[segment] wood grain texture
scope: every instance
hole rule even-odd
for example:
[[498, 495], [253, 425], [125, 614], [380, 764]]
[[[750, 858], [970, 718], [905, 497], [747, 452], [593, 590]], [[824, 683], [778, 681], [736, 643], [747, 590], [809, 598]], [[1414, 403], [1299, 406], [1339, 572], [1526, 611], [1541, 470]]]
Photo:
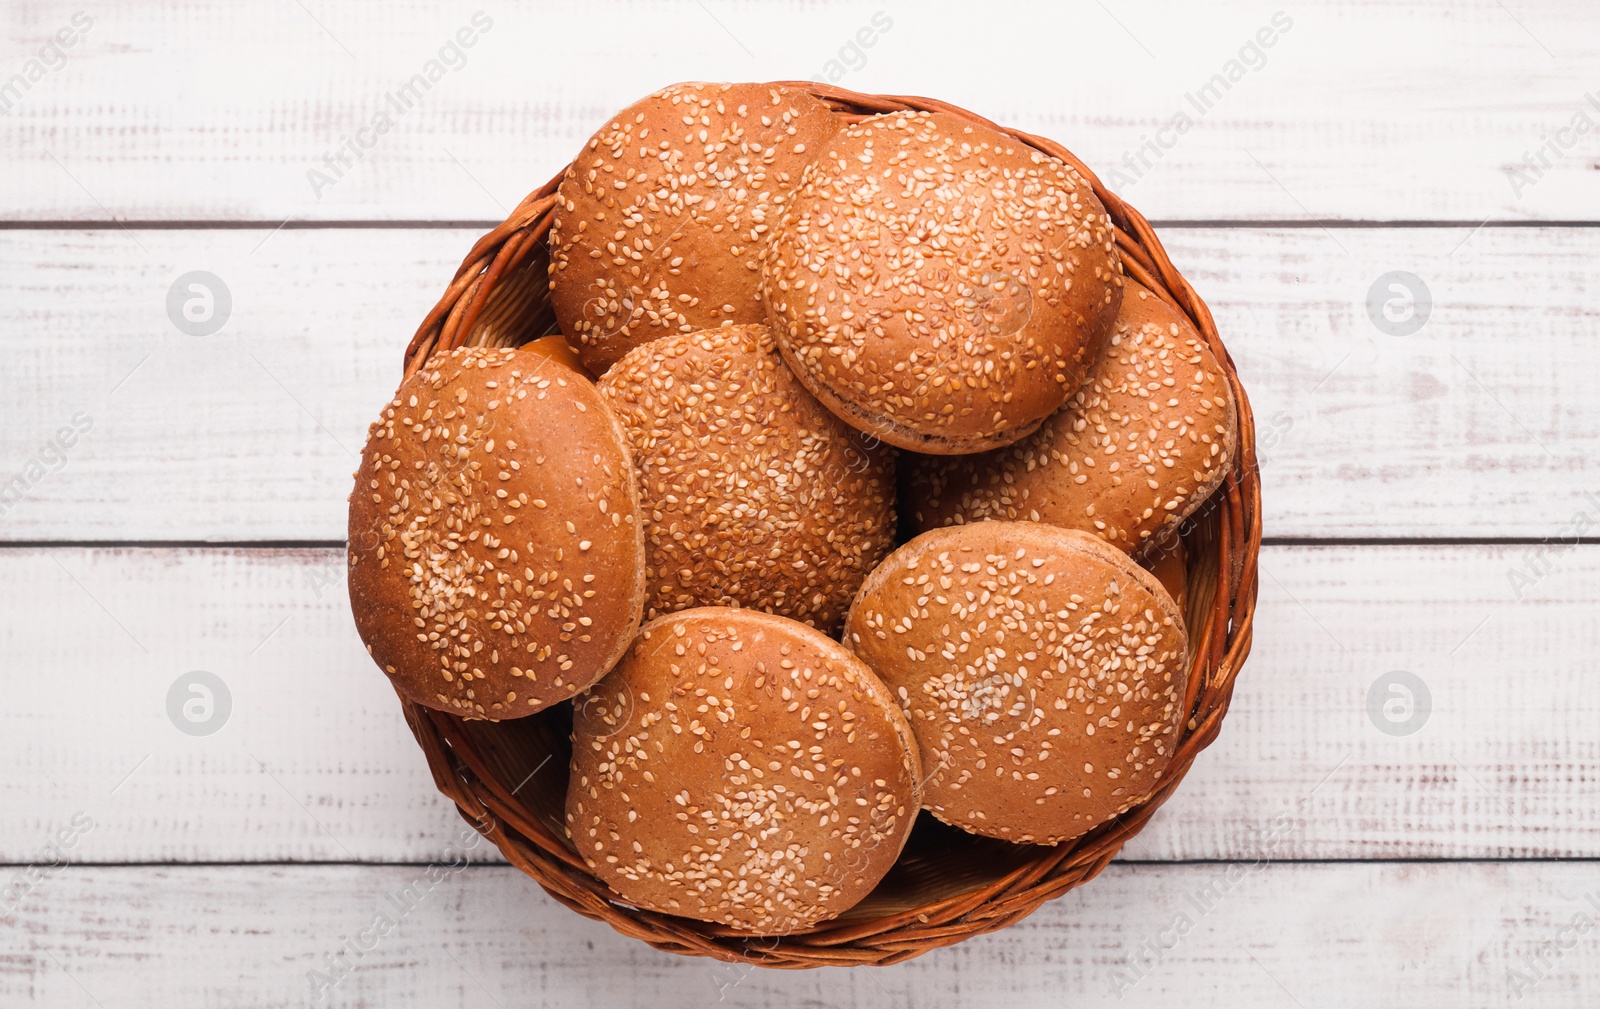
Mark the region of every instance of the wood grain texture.
[[[476, 235], [468, 230], [263, 230], [0, 232], [0, 327], [7, 333], [0, 382], [31, 393], [10, 403], [0, 434], [1, 486], [43, 453], [49, 457], [0, 520], [4, 540], [341, 540], [350, 478], [367, 426], [398, 380], [401, 349]], [[1600, 229], [1172, 229], [1163, 234], [1177, 262], [1209, 301], [1255, 404], [1269, 537], [1546, 537], [1557, 533], [1600, 492], [1600, 421], [1589, 389], [1600, 365], [1593, 262], [1600, 253]], [[206, 338], [181, 334], [167, 316], [166, 293], [180, 275], [200, 268], [221, 277], [233, 295], [232, 315], [220, 332]], [[1368, 293], [1380, 274], [1408, 270], [1427, 283], [1433, 307], [1424, 327], [1409, 336], [1386, 336], [1367, 315]], [[43, 446], [81, 413], [93, 423], [58, 464]]]
[[[1575, 914], [1600, 922], [1599, 546], [1565, 543], [1600, 529], [1596, 227], [1475, 229], [1480, 221], [1600, 222], [1600, 7], [1584, 0], [1433, 0], [1405, 5], [1353, 0], [1283, 9], [1245, 2], [1009, 4], [615, 0], [518, 8], [367, 3], [66, 5], [18, 0], [0, 21], [0, 389], [0, 541], [218, 541], [216, 548], [0, 548], [0, 940], [0, 1004], [122, 1009], [252, 1005], [386, 1007], [822, 1005], [859, 1009], [1057, 1005], [1285, 1007], [1600, 1004], [1600, 929], [1573, 930]], [[437, 792], [389, 690], [354, 637], [336, 549], [239, 549], [226, 543], [341, 540], [345, 497], [366, 425], [397, 381], [400, 350], [481, 228], [275, 230], [281, 222], [492, 222], [565, 163], [608, 114], [675, 79], [771, 79], [817, 75], [856, 90], [931, 94], [1067, 144], [1150, 218], [1175, 222], [1466, 222], [1462, 227], [1169, 227], [1162, 238], [1215, 313], [1256, 405], [1268, 536], [1294, 538], [1528, 538], [1534, 546], [1275, 546], [1264, 549], [1255, 646], [1224, 729], [1177, 793], [1102, 877], [1011, 928], [891, 969], [769, 973], [662, 955], [558, 907], [472, 835]], [[223, 277], [235, 302], [228, 325], [211, 337], [184, 336], [167, 316], [168, 288], [192, 269]], [[1394, 270], [1423, 278], [1433, 307], [1417, 332], [1390, 336], [1367, 316], [1373, 282]], [[198, 670], [221, 678], [232, 712], [215, 735], [187, 735], [169, 713], [174, 684]], [[321, 1000], [306, 976], [383, 912], [398, 925]], [[1414, 734], [1387, 734], [1399, 697], [1380, 689], [1398, 671], [1423, 684], [1432, 710]], [[411, 103], [400, 92], [465, 27], [475, 42]], [[177, 231], [118, 226], [117, 221], [262, 222], [257, 228]], [[1238, 77], [1217, 100], [1197, 96], [1238, 57]], [[58, 58], [42, 48], [66, 27], [78, 37]], [[1272, 27], [1265, 63], [1240, 48]], [[407, 887], [424, 897], [403, 915], [388, 899]], [[384, 111], [392, 129], [362, 133]]]
[[[8, 176], [0, 213], [6, 219], [496, 219], [566, 162], [610, 113], [677, 79], [775, 79], [832, 76], [853, 90], [935, 95], [1015, 127], [1062, 140], [1153, 219], [1600, 219], [1600, 131], [1573, 132], [1576, 115], [1600, 124], [1594, 67], [1600, 40], [1600, 10], [1583, 0], [1504, 4], [1490, 0], [1395, 5], [1357, 1], [1283, 8], [1235, 0], [1222, 3], [986, 4], [981, 14], [954, 0], [924, 4], [714, 0], [694, 5], [628, 0], [487, 10], [488, 30], [473, 28], [471, 4], [452, 11], [421, 2], [245, 5], [199, 2], [105, 7], [63, 60], [11, 103], [0, 136]], [[54, 31], [70, 25], [71, 6], [28, 1], [14, 6], [4, 24], [5, 78], [21, 72]], [[447, 56], [416, 103], [388, 101], [465, 27], [474, 44]], [[381, 112], [392, 116], [387, 133], [363, 132]], [[329, 172], [332, 186], [315, 186], [310, 171]]]
[[[430, 888], [425, 866], [75, 868], [46, 879], [8, 923], [7, 953], [0, 961], [0, 997], [8, 1004], [164, 1009], [174, 1006], [331, 1006], [352, 1009], [478, 1009], [575, 1005], [678, 1007], [830, 1006], [845, 1009], [975, 1009], [1041, 1005], [1282, 1009], [1336, 1006], [1407, 1009], [1417, 1006], [1591, 1007], [1600, 997], [1600, 934], [1567, 932], [1577, 914], [1596, 915], [1600, 880], [1590, 863], [1410, 864], [1249, 864], [1113, 865], [1100, 877], [1007, 929], [894, 967], [785, 972], [750, 969], [659, 953], [563, 909], [510, 867], [440, 868]], [[327, 964], [347, 940], [370, 947], [342, 973]], [[427, 894], [402, 916], [390, 899], [405, 887]], [[383, 914], [394, 926], [363, 935]], [[339, 983], [324, 989], [312, 970]]]
[[[13, 548], [0, 552], [5, 707], [0, 716], [0, 802], [0, 860], [25, 862], [79, 811], [98, 824], [72, 856], [86, 862], [313, 860], [424, 861], [439, 857], [460, 822], [435, 789], [386, 683], [365, 655], [351, 625], [338, 552], [327, 550]], [[1267, 547], [1256, 641], [1222, 734], [1126, 855], [1138, 859], [1232, 859], [1250, 853], [1261, 830], [1289, 818], [1274, 858], [1600, 857], [1600, 743], [1594, 738], [1600, 700], [1590, 657], [1600, 652], [1600, 546], [1549, 552], [1518, 602], [1507, 571], [1530, 568], [1519, 547]], [[220, 676], [232, 699], [231, 717], [216, 734], [196, 738], [178, 731], [166, 710], [173, 681], [196, 669]], [[1375, 680], [1396, 669], [1420, 676], [1431, 698], [1431, 716], [1412, 736], [1388, 736], [1369, 715], [1368, 692]]]

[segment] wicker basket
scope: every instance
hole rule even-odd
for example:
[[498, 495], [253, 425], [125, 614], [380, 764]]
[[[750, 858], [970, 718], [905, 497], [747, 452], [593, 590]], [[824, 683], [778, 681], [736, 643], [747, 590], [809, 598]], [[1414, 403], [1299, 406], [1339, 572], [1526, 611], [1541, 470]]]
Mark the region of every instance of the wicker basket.
[[[1193, 648], [1185, 723], [1170, 772], [1154, 797], [1071, 844], [1052, 847], [1018, 844], [969, 835], [922, 814], [899, 861], [871, 895], [842, 916], [801, 934], [759, 938], [724, 927], [626, 906], [588, 871], [564, 833], [564, 807], [572, 710], [566, 703], [529, 717], [501, 723], [471, 721], [406, 702], [405, 716], [428, 761], [437, 786], [509, 860], [570, 909], [662, 950], [778, 968], [893, 963], [1006, 926], [1097, 875], [1175, 789], [1198, 753], [1216, 737], [1250, 644], [1261, 530], [1253, 419], [1246, 396], [1207, 307], [1175, 268], [1145, 218], [1113, 194], [1072, 154], [1052, 141], [1006, 130], [1023, 142], [1077, 167], [1114, 218], [1124, 270], [1183, 311], [1198, 327], [1223, 363], [1238, 403], [1241, 436], [1227, 481], [1181, 529], [1188, 557], [1189, 593], [1185, 615]], [[513, 346], [557, 331], [547, 292], [548, 237], [559, 176], [528, 196], [506, 221], [478, 241], [406, 350], [405, 374], [412, 374], [434, 352], [468, 345]], [[942, 111], [994, 126], [969, 112], [926, 98], [865, 95], [807, 82], [786, 82], [816, 95], [851, 120], [897, 110]]]

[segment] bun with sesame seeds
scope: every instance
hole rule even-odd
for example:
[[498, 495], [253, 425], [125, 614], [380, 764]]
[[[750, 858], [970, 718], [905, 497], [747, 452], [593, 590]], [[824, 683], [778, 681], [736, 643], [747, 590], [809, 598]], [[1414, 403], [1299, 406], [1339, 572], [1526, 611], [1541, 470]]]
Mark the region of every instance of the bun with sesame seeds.
[[957, 459], [933, 457], [908, 458], [906, 506], [917, 529], [988, 519], [1036, 521], [1090, 532], [1133, 555], [1183, 522], [1218, 487], [1232, 461], [1238, 434], [1238, 414], [1226, 374], [1215, 353], [1186, 317], [1150, 291], [1130, 281], [1110, 340], [1077, 393], [1028, 438], [990, 453]]
[[592, 377], [564, 337], [560, 335], [551, 335], [532, 340], [515, 348], [521, 352], [537, 354], [580, 374], [584, 377], [592, 380]]
[[1111, 219], [1078, 170], [991, 127], [945, 112], [891, 112], [849, 126], [828, 141], [791, 198], [762, 263], [762, 292], [778, 343], [792, 368], [818, 399], [853, 425], [899, 447], [935, 454], [965, 454], [1006, 445], [1028, 435], [1075, 391], [1107, 335], [1122, 295], [1122, 272]]
[[641, 621], [644, 596], [644, 553], [634, 473], [623, 431], [589, 379], [537, 352], [469, 347], [435, 355], [404, 382], [369, 434], [349, 504], [349, 592], [356, 625], [369, 653], [405, 699], [468, 718], [501, 719], [533, 714], [590, 686], [614, 666]]
[[638, 477], [646, 541], [647, 583], [646, 619], [694, 606], [731, 605], [770, 611], [835, 634], [860, 583], [894, 545], [894, 451], [844, 424], [811, 396], [784, 365], [764, 324], [670, 335], [632, 350], [605, 375], [598, 387], [628, 434]]
[[1181, 537], [1172, 536], [1169, 543], [1152, 545], [1140, 559], [1140, 565], [1157, 579], [1181, 611], [1186, 611], [1188, 599], [1188, 552]]
[[649, 96], [622, 111], [592, 137], [565, 174], [558, 189], [550, 238], [551, 301], [560, 326], [591, 372], [601, 374], [631, 348], [660, 336], [729, 324], [765, 322], [766, 311], [759, 297], [759, 259], [783, 202], [820, 145], [843, 123], [823, 102], [808, 93], [770, 84], [680, 83]]
[[923, 785], [925, 807], [942, 820], [974, 833], [1019, 842], [1054, 844], [1071, 841], [1147, 799], [1161, 783], [1177, 744], [1188, 672], [1186, 631], [1178, 608], [1155, 578], [1103, 541], [1084, 533], [1026, 522], [984, 522], [929, 531], [894, 552], [865, 582], [847, 618], [845, 641], [889, 687], [908, 716], [929, 774]]
[[885, 686], [841, 644], [798, 622], [747, 609], [711, 607], [681, 611], [646, 624], [617, 668], [597, 685], [575, 715], [566, 819], [569, 834], [588, 867], [628, 904], [762, 934], [788, 934], [835, 917], [864, 898], [892, 866], [904, 846], [920, 805], [921, 766], [910, 728]]
[[[977, 811], [993, 819], [1012, 814], [1009, 834], [982, 836], [941, 821], [922, 807], [914, 793], [907, 801], [905, 819], [916, 818], [901, 848], [899, 825], [875, 847], [871, 834], [889, 834], [873, 816], [860, 815], [855, 825], [870, 837], [844, 857], [823, 858], [832, 849], [813, 843], [808, 833], [831, 824], [819, 812], [839, 795], [812, 789], [828, 783], [828, 771], [779, 761], [786, 792], [777, 793], [771, 761], [752, 756], [762, 751], [745, 741], [753, 737], [770, 744], [777, 730], [802, 714], [747, 703], [743, 712], [734, 711], [744, 679], [720, 688], [698, 687], [682, 694], [649, 691], [643, 729], [629, 687], [610, 689], [626, 681], [618, 673], [627, 661], [590, 689], [529, 717], [501, 721], [465, 720], [453, 710], [438, 710], [400, 697], [406, 726], [414, 736], [443, 796], [481, 831], [509, 862], [548, 892], [557, 902], [666, 954], [703, 956], [731, 963], [782, 969], [846, 965], [889, 965], [1005, 927], [1093, 878], [1150, 821], [1202, 752], [1218, 738], [1232, 701], [1237, 674], [1251, 651], [1261, 542], [1261, 498], [1251, 403], [1202, 297], [1184, 277], [1138, 210], [1093, 176], [1092, 171], [1057, 141], [1009, 129], [935, 98], [858, 94], [835, 86], [802, 81], [777, 83], [825, 103], [842, 125], [902, 114], [920, 122], [927, 111], [998, 133], [1073, 168], [1116, 225], [1113, 234], [1118, 268], [1111, 278], [1112, 299], [1121, 298], [1125, 288], [1117, 286], [1122, 272], [1182, 311], [1202, 335], [1224, 371], [1239, 418], [1226, 481], [1179, 526], [1164, 527], [1135, 558], [1101, 542], [1096, 556], [1093, 542], [1045, 523], [1026, 523], [1029, 538], [1065, 537], [1082, 548], [1081, 570], [1061, 560], [1062, 570], [1087, 579], [1097, 570], [1118, 571], [1116, 592], [1107, 583], [1080, 590], [1063, 602], [1018, 575], [1015, 550], [1002, 569], [998, 550], [961, 575], [964, 580], [994, 571], [993, 580], [1012, 578], [1006, 593], [984, 595], [977, 586], [923, 601], [913, 592], [920, 572], [897, 567], [898, 560], [882, 571], [902, 571], [914, 584], [902, 586], [908, 598], [889, 600], [869, 633], [883, 631], [886, 639], [925, 635], [902, 664], [907, 683], [921, 682], [930, 687], [921, 697], [946, 701], [960, 695], [965, 703], [956, 713], [983, 727], [994, 719], [988, 745], [1008, 732], [1020, 740], [1003, 747], [999, 758], [985, 757], [987, 766], [976, 772], [990, 773], [1000, 766], [1006, 779], [969, 780], [937, 801], [953, 821], [963, 796], [978, 790], [986, 802]], [[503, 221], [466, 248], [459, 269], [441, 276], [442, 295], [422, 319], [404, 349], [405, 374], [444, 358], [455, 348], [525, 344], [543, 334], [564, 332], [551, 301], [552, 226], [556, 216], [577, 208], [564, 202], [556, 209], [562, 184], [569, 168], [528, 193]], [[906, 303], [950, 277], [936, 275], [937, 268], [971, 266], [976, 245], [957, 233], [969, 221], [965, 204], [958, 226], [953, 213], [917, 231], [906, 231], [899, 221], [911, 215], [870, 202], [871, 186], [861, 186], [862, 207], [847, 209], [881, 226], [876, 238], [858, 229], [864, 238], [835, 257], [817, 256], [790, 288], [829, 307], [825, 323], [842, 323], [845, 308], [855, 321], [864, 318], [868, 278], [879, 278], [874, 297], [881, 291]], [[646, 255], [671, 246], [668, 270], [658, 270], [642, 294], [624, 278], [615, 311], [631, 320], [643, 304], [641, 320], [651, 324], [636, 334], [642, 343], [659, 330], [672, 336], [683, 332], [684, 319], [669, 319], [670, 325], [657, 325], [660, 308], [695, 298], [699, 292], [667, 287], [660, 279], [695, 284], [701, 274], [711, 275], [709, 255], [693, 262], [682, 251], [681, 235], [659, 230], [653, 220], [646, 237], [643, 219], [650, 206], [629, 206], [622, 231], [623, 243], [603, 244], [580, 252], [586, 263], [610, 254], [609, 266], [624, 270], [628, 278], [654, 268]], [[1150, 650], [1167, 642], [1177, 613], [1158, 601], [1148, 575], [1128, 574], [1121, 569], [1135, 559], [1171, 578], [1177, 574], [1177, 558], [1159, 551], [1180, 539], [1186, 554], [1183, 617], [1194, 655], [1182, 676], [1181, 723], [1175, 736], [1164, 735], [1160, 718], [1149, 711], [1166, 690], [1158, 682], [1158, 657]], [[984, 333], [1009, 332], [1025, 314], [1030, 322], [1039, 309], [1038, 292], [1023, 300], [1009, 273], [985, 282], [979, 273], [963, 313]], [[1066, 751], [1059, 742], [1071, 729], [1043, 721], [1035, 729], [998, 725], [998, 719], [1032, 720], [1016, 703], [1030, 690], [1059, 688], [1058, 670], [1071, 689], [1058, 710], [1052, 700], [1041, 706], [1053, 720], [1081, 714], [1084, 738], [1075, 739], [1075, 749], [1089, 742], [1123, 745], [1103, 758], [1098, 753], [1077, 752], [1075, 770], [1064, 765]], [[710, 684], [729, 683], [722, 651], [670, 651], [666, 671], [659, 675], [688, 679], [693, 674]], [[678, 189], [661, 188], [679, 207], [699, 206], [716, 196], [709, 174], [700, 176], [695, 155], [685, 155], [681, 174], [666, 180]], [[615, 126], [623, 151], [606, 158], [613, 148], [611, 141], [579, 153], [572, 179], [603, 174], [607, 164], [613, 173], [628, 173], [622, 154], [640, 137]], [[1081, 831], [1086, 820], [1109, 815], [1089, 801], [1103, 797], [1113, 810], [1134, 803], [1087, 832], [1055, 845], [1017, 843], [1007, 838]], [[983, 360], [983, 369], [963, 378], [960, 393], [977, 393], [1000, 385], [1002, 365], [1010, 359], [998, 355]], [[1066, 780], [1078, 775], [1079, 801], [1088, 805], [1043, 807], [1066, 822], [1065, 828], [1024, 819], [1036, 815], [1037, 800], [1065, 803]], [[946, 184], [943, 172], [902, 166], [901, 177], [885, 181], [912, 191]], [[912, 369], [912, 349], [907, 342], [888, 347], [879, 374], [897, 381], [905, 376], [892, 368]], [[944, 658], [944, 640], [933, 642], [924, 625], [935, 620], [951, 626], [950, 647], [958, 659], [978, 648], [986, 654], [965, 665]], [[842, 401], [818, 399], [822, 406], [864, 434], [880, 421], [863, 413], [858, 417]], [[1137, 612], [1146, 623], [1163, 625], [1145, 636], [1149, 643], [1118, 644], [1122, 623]], [[646, 770], [659, 781], [665, 768], [683, 769], [690, 778], [658, 802]], [[1064, 302], [1083, 293], [1082, 277], [1093, 278], [1087, 251], [1070, 245], [1074, 258], [1073, 284]], [[1005, 519], [953, 527], [949, 531], [929, 534], [1000, 537], [1001, 530], [961, 531], [1014, 524]], [[914, 405], [927, 392], [951, 392], [929, 380], [926, 388], [901, 389], [887, 380], [877, 383]], [[888, 283], [891, 271], [876, 254], [892, 247], [909, 270], [909, 278]], [[733, 194], [741, 182], [723, 155], [718, 155], [716, 182]], [[1016, 647], [1026, 635], [1053, 645], [1072, 636], [1073, 643], [1064, 656], [1050, 656], [1050, 648]], [[588, 761], [590, 793], [571, 788], [575, 743], [579, 762]], [[794, 797], [798, 814], [766, 816], [765, 800]], [[739, 621], [771, 621], [778, 626], [791, 626], [750, 606], [731, 611]], [[916, 538], [906, 506], [898, 505], [897, 543]], [[955, 439], [935, 448], [915, 447], [928, 454], [966, 452], [976, 440]], [[843, 913], [883, 868], [874, 854], [885, 848], [884, 861], [899, 853], [888, 873]], [[833, 721], [808, 712], [798, 731], [780, 738], [788, 740]], [[840, 228], [845, 210], [826, 218], [815, 214], [809, 221], [822, 232]], [[744, 815], [763, 823], [753, 849], [751, 832], [731, 822]], [[903, 314], [906, 331], [933, 318], [927, 310]], [[911, 466], [898, 466], [898, 500], [906, 500]], [[1004, 604], [1035, 610], [1025, 629]], [[571, 218], [559, 244], [570, 246], [582, 220]], [[688, 610], [660, 618], [663, 627], [702, 611]], [[1048, 759], [1012, 768], [1005, 760], [1037, 757], [1042, 751]], [[648, 815], [658, 826], [653, 833], [632, 833]], [[772, 247], [758, 251], [757, 264], [765, 275]], [[1030, 228], [1008, 231], [1012, 245], [1021, 245]], [[883, 774], [884, 792], [894, 792], [898, 774]], [[808, 846], [804, 858], [790, 860], [791, 844]], [[352, 541], [364, 564], [376, 551]], [[916, 654], [923, 656], [923, 680], [914, 680]], [[889, 159], [892, 148], [878, 143], [878, 161]], [[803, 744], [801, 756], [810, 759], [810, 744], [829, 749], [833, 743]], [[584, 822], [567, 820], [570, 800]], [[948, 722], [953, 740], [967, 722]], [[1010, 679], [988, 676], [991, 658], [995, 673], [1010, 671]], [[1027, 193], [1025, 202], [1046, 194], [1042, 186]], [[1105, 790], [1113, 782], [1128, 793], [1114, 796]], [[1004, 168], [999, 181], [1016, 178], [1015, 169]], [[611, 335], [605, 330], [589, 334], [593, 343]], [[863, 582], [872, 591], [888, 595], [891, 589]], [[841, 764], [875, 774], [865, 763]], [[1022, 420], [1006, 436], [1022, 437]], [[999, 405], [1020, 410], [1015, 396]], [[689, 330], [722, 327], [722, 319]], [[1041, 778], [1059, 773], [1064, 785]], [[1023, 790], [1024, 781], [1038, 788], [1038, 795]], [[886, 324], [884, 339], [900, 337]], [[986, 619], [978, 614], [992, 609], [1001, 615]], [[998, 205], [1008, 186], [997, 184]], [[843, 825], [848, 806], [836, 806]], [[938, 254], [956, 250], [952, 259], [940, 260]], [[1029, 382], [1022, 386], [1028, 396], [1037, 391]], [[953, 412], [971, 404], [947, 403]], [[1154, 726], [1143, 741], [1140, 726]], [[917, 357], [916, 369], [934, 359]], [[768, 315], [750, 322], [772, 324]], [[964, 612], [957, 615], [952, 605], [960, 601]], [[567, 273], [578, 267], [569, 255]], [[944, 329], [925, 334], [943, 339]], [[1004, 630], [1005, 640], [997, 641], [996, 628]], [[700, 912], [707, 920], [681, 915]], [[618, 345], [617, 359], [629, 348]], [[1024, 549], [1023, 564], [1033, 571]], [[873, 747], [881, 760], [885, 747]], [[1041, 265], [1057, 261], [1044, 255]], [[983, 154], [990, 167], [999, 163]]]

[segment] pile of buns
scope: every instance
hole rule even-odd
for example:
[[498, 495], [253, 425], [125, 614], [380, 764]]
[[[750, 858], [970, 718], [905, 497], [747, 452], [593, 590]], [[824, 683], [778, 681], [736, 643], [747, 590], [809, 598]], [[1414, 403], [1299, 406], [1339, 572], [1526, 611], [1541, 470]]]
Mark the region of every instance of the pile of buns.
[[1180, 732], [1189, 669], [1180, 524], [1219, 486], [1235, 452], [1237, 412], [1221, 363], [1185, 315], [1123, 274], [1111, 219], [1081, 173], [1004, 133], [942, 112], [843, 117], [810, 93], [774, 85], [686, 83], [667, 88], [620, 112], [582, 148], [560, 184], [550, 238], [549, 293], [561, 333], [512, 348], [470, 347], [436, 355], [405, 381], [370, 432], [350, 503], [349, 580], [354, 619], [372, 657], [406, 699], [469, 719], [512, 719], [565, 703], [574, 709], [566, 820], [572, 846], [623, 903], [769, 935], [802, 931], [837, 916], [869, 894], [897, 859], [922, 810], [965, 831], [1022, 844], [1068, 843], [1145, 799], [1164, 779]]

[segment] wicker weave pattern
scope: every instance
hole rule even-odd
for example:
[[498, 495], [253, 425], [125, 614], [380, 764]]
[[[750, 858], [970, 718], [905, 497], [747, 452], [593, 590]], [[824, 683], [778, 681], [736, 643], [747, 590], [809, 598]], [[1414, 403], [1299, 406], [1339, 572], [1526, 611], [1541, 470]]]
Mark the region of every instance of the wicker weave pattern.
[[[1189, 599], [1185, 615], [1194, 652], [1186, 701], [1190, 714], [1165, 783], [1151, 799], [1068, 846], [1044, 847], [974, 839], [922, 817], [901, 862], [872, 896], [842, 917], [801, 935], [761, 937], [622, 905], [586, 868], [564, 835], [562, 824], [570, 712], [559, 708], [509, 723], [464, 722], [450, 715], [404, 702], [405, 716], [428, 761], [437, 786], [517, 866], [565, 906], [665, 951], [780, 968], [893, 963], [1017, 922], [1047, 901], [1095, 877], [1175, 789], [1199, 752], [1215, 739], [1231, 698], [1233, 682], [1250, 649], [1261, 526], [1254, 425], [1248, 400], [1208, 309], [1175, 268], [1145, 218], [1113, 194], [1072, 154], [1053, 141], [1009, 130], [946, 103], [919, 97], [866, 95], [808, 82], [785, 82], [788, 87], [809, 90], [852, 121], [896, 110], [942, 111], [989, 125], [1078, 168], [1115, 221], [1124, 270], [1190, 317], [1222, 362], [1239, 407], [1240, 438], [1227, 481], [1181, 529], [1189, 555]], [[556, 330], [547, 295], [548, 238], [558, 176], [528, 196], [506, 221], [476, 242], [440, 301], [423, 321], [405, 354], [405, 373], [412, 374], [434, 352], [469, 345], [516, 345]]]

